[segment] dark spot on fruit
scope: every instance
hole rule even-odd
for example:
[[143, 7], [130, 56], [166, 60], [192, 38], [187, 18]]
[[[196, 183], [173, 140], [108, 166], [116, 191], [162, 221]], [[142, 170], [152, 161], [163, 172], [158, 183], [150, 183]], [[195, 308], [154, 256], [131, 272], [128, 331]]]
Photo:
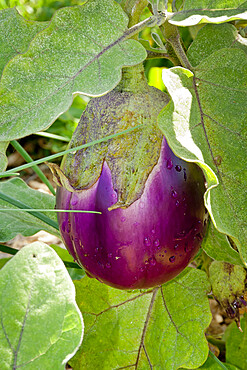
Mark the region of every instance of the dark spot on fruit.
[[186, 169], [185, 168], [183, 169], [184, 173], [184, 179], [186, 182], [187, 178]]
[[197, 232], [196, 237], [199, 241], [203, 239], [203, 237], [201, 233], [198, 233]]
[[181, 172], [182, 168], [180, 165], [176, 165], [175, 168], [175, 169], [177, 172]]
[[175, 262], [175, 256], [171, 256], [169, 259], [169, 260], [171, 263]]
[[36, 258], [38, 256], [35, 254], [33, 254], [33, 258]]

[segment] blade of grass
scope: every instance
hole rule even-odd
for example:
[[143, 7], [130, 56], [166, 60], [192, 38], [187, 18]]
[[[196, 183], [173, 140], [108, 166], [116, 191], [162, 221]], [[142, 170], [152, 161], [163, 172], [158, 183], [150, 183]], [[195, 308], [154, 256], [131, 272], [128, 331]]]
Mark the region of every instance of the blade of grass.
[[70, 140], [69, 138], [66, 138], [62, 136], [54, 134], [47, 132], [38, 132], [34, 134], [36, 135], [49, 138], [62, 141], [67, 142], [71, 141]]
[[[13, 255], [14, 255], [20, 250], [4, 245], [0, 244], [0, 252], [7, 253]], [[77, 263], [66, 261], [63, 260], [64, 265], [69, 268], [74, 268], [81, 269], [81, 268]]]
[[17, 173], [13, 172], [11, 173], [10, 173], [5, 176], [5, 173], [2, 173], [0, 177], [5, 177], [16, 176], [20, 176], [20, 173]]
[[37, 218], [49, 225], [57, 230], [59, 230], [59, 228], [58, 223], [48, 217], [42, 213], [38, 211], [32, 211], [32, 208], [27, 205], [24, 203], [5, 194], [1, 192], [0, 193], [0, 198], [8, 203], [13, 205], [21, 210], [27, 209], [26, 213], [27, 212]]
[[227, 370], [229, 369], [214, 355], [212, 351], [209, 350], [209, 357], [211, 357], [222, 369]]
[[28, 163], [24, 165], [19, 166], [13, 169], [0, 173], [0, 177], [5, 177], [7, 176], [14, 171], [20, 171], [24, 169], [29, 168], [42, 163], [45, 162], [50, 161], [57, 158], [69, 153], [77, 151], [105, 141], [107, 141], [114, 138], [128, 133], [136, 129], [141, 127], [143, 125], [137, 125], [137, 126], [130, 128], [127, 129], [118, 133], [110, 135], [100, 139], [98, 139], [88, 143], [72, 148], [66, 150], [40, 159], [36, 160], [31, 163]]
[[[29, 211], [36, 212], [49, 212], [72, 213], [87, 213], [98, 214], [102, 214], [102, 212], [96, 211], [78, 210], [74, 210], [56, 209], [37, 209], [29, 208], [25, 209], [23, 208], [19, 209], [13, 208], [2, 208], [0, 211], [26, 211], [31, 212]], [[1, 198], [1, 194], [0, 196]]]
[[0, 244], [0, 252], [7, 253], [13, 255], [14, 255], [20, 250], [18, 250], [14, 248], [12, 248], [8, 246]]
[[[33, 160], [29, 154], [26, 151], [19, 143], [18, 141], [14, 140], [10, 142], [11, 144], [19, 153], [26, 161], [26, 162], [31, 163], [33, 162]], [[32, 166], [34, 171], [38, 176], [44, 184], [46, 184], [49, 189], [53, 195], [55, 195], [55, 191], [53, 187], [49, 181], [41, 170], [37, 165], [34, 165]]]

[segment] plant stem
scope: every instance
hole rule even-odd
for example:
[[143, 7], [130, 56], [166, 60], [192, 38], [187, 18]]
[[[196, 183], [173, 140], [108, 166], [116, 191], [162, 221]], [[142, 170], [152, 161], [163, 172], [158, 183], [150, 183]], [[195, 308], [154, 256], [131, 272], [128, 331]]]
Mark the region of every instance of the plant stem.
[[[19, 153], [26, 161], [28, 163], [34, 162], [33, 161], [33, 160], [22, 146], [16, 140], [12, 140], [14, 141], [11, 141], [11, 144]], [[34, 172], [36, 173], [43, 183], [45, 183], [53, 195], [55, 195], [56, 194], [54, 189], [44, 174], [37, 165], [34, 165], [33, 168]]]
[[147, 50], [147, 59], [157, 59], [164, 58], [170, 60], [174, 65], [178, 65], [179, 63], [179, 61], [172, 49], [171, 52], [167, 53], [156, 53], [152, 51]]
[[167, 21], [161, 26], [161, 30], [165, 38], [169, 44], [170, 44], [182, 66], [190, 70], [192, 70], [193, 69], [187, 57], [181, 42], [180, 36], [177, 27], [171, 24]]
[[143, 11], [148, 4], [148, 1], [146, 0], [127, 0], [123, 8], [129, 17], [129, 27], [131, 27], [139, 22], [140, 17]]

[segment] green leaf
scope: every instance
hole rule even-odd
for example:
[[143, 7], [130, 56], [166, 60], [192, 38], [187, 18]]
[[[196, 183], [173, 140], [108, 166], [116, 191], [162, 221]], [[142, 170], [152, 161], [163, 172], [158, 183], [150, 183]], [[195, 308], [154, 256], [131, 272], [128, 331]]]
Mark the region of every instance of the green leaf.
[[2, 141], [4, 142], [0, 142], [0, 172], [3, 172], [7, 167], [8, 160], [6, 155], [6, 151], [9, 144], [7, 141]]
[[0, 141], [12, 140], [47, 128], [62, 112], [66, 111], [71, 104], [74, 93], [81, 93], [92, 96], [99, 96], [114, 88], [119, 82], [121, 78], [121, 67], [138, 64], [146, 58], [146, 51], [138, 41], [133, 40], [126, 40], [129, 36], [127, 30], [128, 18], [119, 4], [112, 0], [91, 0], [80, 6], [69, 7], [58, 10], [52, 19], [48, 28], [36, 35], [26, 53], [15, 57], [9, 62], [4, 71], [1, 82], [0, 99]]
[[183, 10], [174, 14], [169, 21], [171, 23], [175, 25], [182, 26], [191, 26], [202, 23], [219, 23], [228, 22], [239, 19], [247, 20], [247, 2], [242, 0], [212, 0], [185, 0]]
[[4, 370], [22, 367], [26, 369], [64, 369], [66, 363], [76, 352], [82, 340], [83, 330], [83, 320], [75, 301], [75, 290], [72, 282], [62, 262], [53, 250], [44, 243], [36, 242], [25, 247], [1, 269], [0, 274], [1, 325], [0, 330], [0, 368]]
[[[23, 211], [5, 201], [0, 198], [0, 209], [9, 208], [16, 208], [16, 212], [12, 211], [0, 211], [0, 242], [4, 242], [13, 238], [19, 233], [26, 237], [34, 234], [41, 230], [44, 230], [60, 237], [58, 230], [31, 214]], [[12, 178], [11, 180], [0, 182], [0, 192], [12, 197], [17, 201], [19, 200], [23, 203], [32, 208], [54, 209], [55, 203], [55, 197], [32, 189], [27, 186], [24, 181], [18, 178]], [[55, 225], [56, 221], [56, 216], [55, 212], [47, 212], [45, 211], [41, 213], [48, 217]]]
[[244, 316], [241, 320], [241, 327], [244, 332], [240, 332], [235, 322], [232, 322], [227, 328], [224, 337], [226, 341], [226, 361], [233, 365], [236, 365], [240, 369], [245, 370], [247, 367], [247, 359], [246, 355], [247, 349], [247, 315], [246, 312]]
[[232, 248], [227, 236], [217, 231], [212, 222], [210, 222], [207, 232], [207, 234], [203, 242], [202, 247], [207, 254], [209, 256], [215, 260], [227, 262], [236, 265], [243, 265], [243, 263], [238, 252]]
[[228, 9], [245, 7], [247, 3], [246, 0], [185, 0], [184, 3], [184, 10], [195, 9], [205, 8], [212, 9]]
[[0, 56], [1, 54], [0, 63], [0, 75], [1, 77], [4, 68], [7, 63], [15, 56], [19, 54], [26, 52], [31, 41], [37, 33], [41, 31], [48, 26], [49, 22], [40, 22], [28, 21], [23, 18], [14, 7], [10, 9], [5, 9], [0, 11]]
[[238, 370], [239, 368], [227, 363], [223, 363], [219, 360], [211, 353], [210, 353], [207, 360], [199, 369], [215, 370]]
[[223, 48], [238, 48], [244, 50], [247, 55], [247, 40], [239, 35], [236, 28], [231, 24], [222, 24], [220, 25], [206, 25], [200, 29], [195, 39], [189, 48], [187, 54], [187, 56], [191, 64], [195, 66], [199, 64], [204, 59], [209, 56], [214, 52]]
[[[209, 325], [211, 318], [208, 300], [206, 294], [210, 289], [205, 273], [195, 269], [188, 268], [175, 279], [159, 288], [149, 291], [137, 291], [129, 292], [116, 290], [94, 280], [85, 277], [80, 281], [75, 282], [78, 306], [83, 314], [86, 330], [83, 344], [77, 354], [70, 362], [71, 366], [76, 370], [85, 369], [89, 370], [98, 368], [106, 370], [127, 367], [138, 369], [148, 369], [154, 367], [164, 370], [174, 370], [182, 366], [189, 368], [195, 368], [201, 365], [207, 358], [208, 348], [204, 333], [205, 328]], [[92, 290], [94, 294], [94, 299], [90, 299]]]
[[213, 222], [219, 231], [230, 236], [237, 246], [243, 260], [247, 265], [247, 254], [246, 241], [247, 237], [246, 218], [247, 199], [245, 193], [247, 177], [247, 173], [244, 168], [247, 153], [246, 132], [247, 108], [246, 101], [247, 71], [247, 61], [246, 54], [240, 49], [222, 49], [215, 52], [201, 62], [195, 69], [195, 75], [185, 69], [178, 67], [163, 71], [163, 80], [172, 99], [168, 105], [162, 111], [159, 118], [159, 126], [166, 137], [175, 154], [189, 161], [197, 162], [204, 169], [208, 185], [205, 200]]

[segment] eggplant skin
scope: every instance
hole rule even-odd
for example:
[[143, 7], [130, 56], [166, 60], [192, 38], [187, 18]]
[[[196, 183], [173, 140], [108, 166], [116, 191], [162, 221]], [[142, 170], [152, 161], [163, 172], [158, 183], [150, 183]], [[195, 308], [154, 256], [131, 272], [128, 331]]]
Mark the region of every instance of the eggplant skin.
[[206, 191], [204, 177], [202, 171], [196, 164], [185, 162], [174, 155], [164, 138], [162, 142], [159, 160], [148, 177], [142, 195], [128, 207], [108, 210], [117, 200], [117, 194], [112, 185], [112, 179], [110, 169], [105, 161], [103, 165], [101, 175], [97, 181], [90, 189], [72, 192], [62, 187], [57, 188], [57, 209], [63, 209], [93, 211], [99, 211], [103, 214], [77, 213], [58, 213], [58, 220], [62, 237], [67, 249], [77, 262], [84, 268], [88, 275], [115, 288], [124, 289], [138, 289], [155, 287], [170, 280], [179, 274], [189, 263], [198, 251], [206, 231], [207, 223], [207, 212], [204, 206], [203, 196]]

